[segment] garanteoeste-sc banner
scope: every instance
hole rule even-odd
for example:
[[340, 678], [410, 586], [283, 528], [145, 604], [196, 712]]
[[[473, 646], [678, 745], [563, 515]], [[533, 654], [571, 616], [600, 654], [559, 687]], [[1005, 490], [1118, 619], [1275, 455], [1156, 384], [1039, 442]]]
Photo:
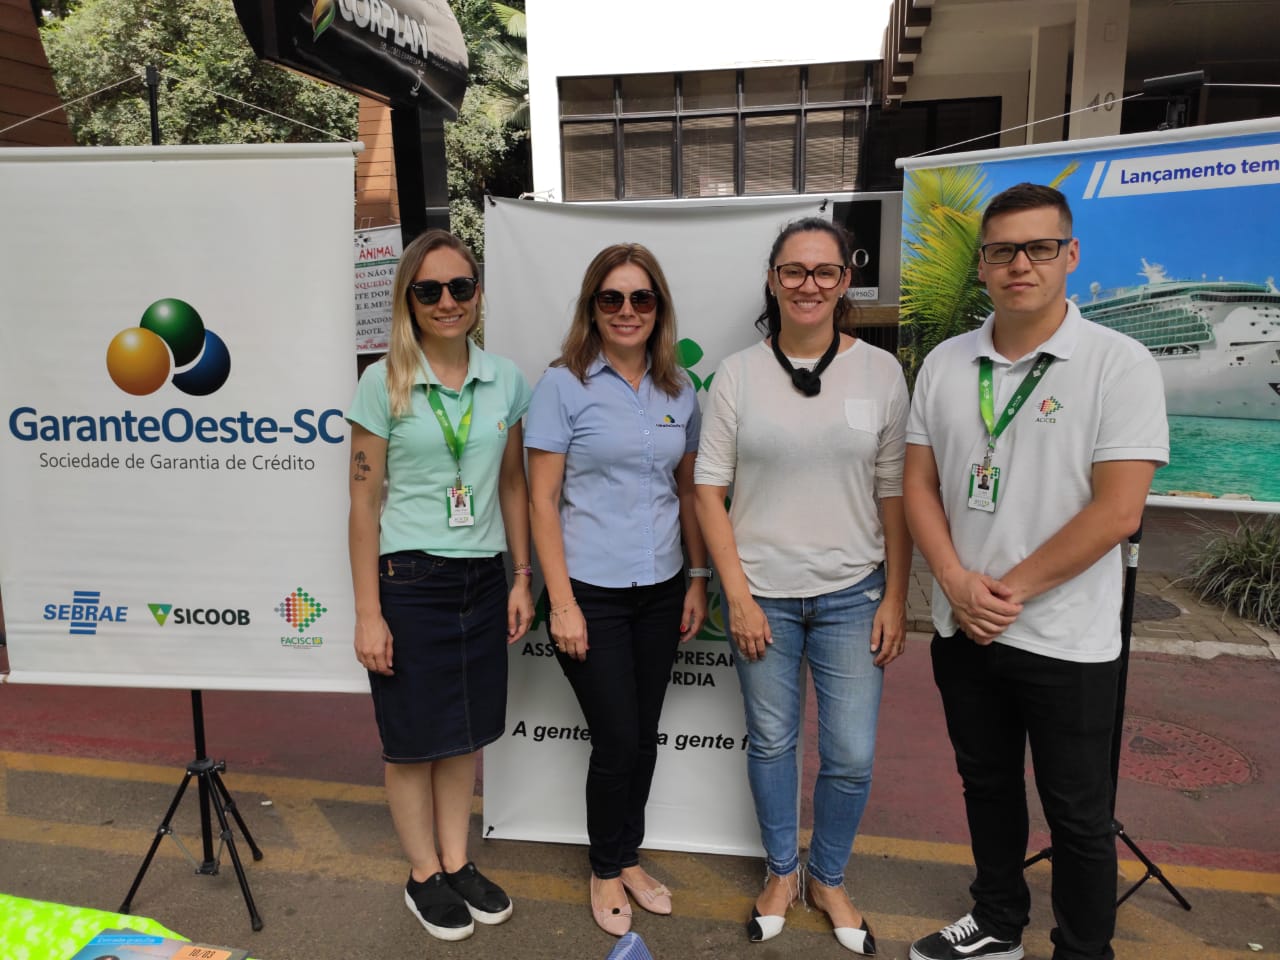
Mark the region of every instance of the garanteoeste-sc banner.
[[0, 153], [0, 205], [7, 213], [0, 238], [0, 585], [4, 598], [12, 679], [23, 681], [204, 688], [358, 690], [365, 684], [350, 654], [350, 587], [345, 548], [345, 408], [354, 386], [350, 315], [351, 145], [7, 151]]

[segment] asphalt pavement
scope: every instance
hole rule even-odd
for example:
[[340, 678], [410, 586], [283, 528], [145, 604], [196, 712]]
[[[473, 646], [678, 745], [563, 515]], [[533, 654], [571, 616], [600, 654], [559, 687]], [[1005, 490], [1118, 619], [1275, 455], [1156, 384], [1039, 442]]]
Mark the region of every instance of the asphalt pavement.
[[[176, 838], [166, 837], [133, 902], [134, 910], [194, 939], [248, 948], [262, 960], [334, 960], [352, 958], [605, 958], [614, 942], [590, 920], [584, 847], [483, 839], [483, 777], [477, 783], [471, 854], [516, 900], [514, 918], [455, 945], [430, 939], [402, 904], [405, 867], [383, 800], [376, 731], [367, 697], [330, 694], [270, 694], [211, 691], [203, 694], [210, 756], [226, 761], [225, 781], [264, 857], [255, 863], [241, 837], [237, 844], [264, 927], [254, 933], [227, 853], [216, 876], [196, 873], [203, 856], [194, 787], [174, 815]], [[1280, 958], [1280, 746], [1280, 638], [1198, 603], [1183, 578], [1195, 530], [1183, 515], [1150, 516], [1143, 550], [1117, 813], [1129, 834], [1194, 907], [1188, 913], [1153, 879], [1120, 908], [1116, 947], [1119, 958]], [[0, 685], [0, 893], [111, 910], [118, 909], [193, 754], [190, 695], [184, 691]], [[872, 796], [847, 874], [850, 894], [871, 920], [884, 957], [905, 959], [909, 942], [966, 912], [971, 869], [960, 789], [928, 665], [928, 635], [917, 631], [887, 676]], [[655, 958], [846, 957], [820, 913], [794, 908], [782, 937], [764, 944], [747, 944], [743, 926], [764, 871], [755, 859], [654, 851], [644, 861], [674, 892], [675, 915], [663, 918], [636, 911], [635, 926]], [[1029, 871], [1035, 906], [1025, 942], [1029, 959], [1050, 957], [1049, 867], [1041, 863]], [[1143, 873], [1130, 849], [1120, 847], [1122, 883]], [[1048, 842], [1037, 812], [1033, 818], [1032, 850]], [[917, 571], [917, 589], [927, 597], [927, 572]], [[928, 619], [913, 596], [912, 620]], [[725, 783], [724, 791], [747, 790], [746, 783]]]

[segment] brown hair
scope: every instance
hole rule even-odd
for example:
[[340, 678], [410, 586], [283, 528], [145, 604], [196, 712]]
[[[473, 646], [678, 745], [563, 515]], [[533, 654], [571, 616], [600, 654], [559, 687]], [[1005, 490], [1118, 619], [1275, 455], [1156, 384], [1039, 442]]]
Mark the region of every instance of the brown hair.
[[1064, 195], [1053, 187], [1027, 182], [1023, 182], [1008, 188], [995, 196], [982, 213], [980, 236], [985, 238], [985, 230], [990, 219], [1003, 214], [1031, 209], [1052, 208], [1057, 210], [1063, 231], [1069, 238], [1072, 234], [1073, 222], [1071, 211]]
[[551, 365], [565, 366], [585, 384], [588, 368], [601, 352], [602, 341], [594, 320], [594, 298], [605, 278], [613, 269], [627, 263], [633, 263], [646, 271], [658, 299], [653, 330], [646, 345], [649, 356], [651, 379], [656, 386], [671, 398], [678, 395], [688, 381], [676, 360], [676, 316], [669, 288], [661, 268], [652, 252], [639, 243], [623, 243], [609, 246], [598, 253], [585, 272], [569, 330], [561, 346], [561, 356]]
[[[479, 265], [473, 253], [465, 243], [449, 232], [439, 229], [429, 229], [414, 239], [404, 250], [396, 269], [392, 298], [392, 320], [386, 364], [386, 379], [392, 417], [402, 417], [410, 412], [412, 387], [421, 363], [420, 330], [411, 308], [409, 287], [427, 255], [440, 248], [455, 250], [469, 263], [472, 278], [479, 279]], [[476, 327], [482, 315], [482, 293], [478, 286], [475, 298], [463, 307], [475, 311], [468, 335]]]

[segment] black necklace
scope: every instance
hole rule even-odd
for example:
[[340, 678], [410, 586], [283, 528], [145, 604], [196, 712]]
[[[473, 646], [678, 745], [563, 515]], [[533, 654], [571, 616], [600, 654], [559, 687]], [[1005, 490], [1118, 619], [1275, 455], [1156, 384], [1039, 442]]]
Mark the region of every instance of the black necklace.
[[779, 343], [779, 335], [775, 332], [770, 339], [772, 350], [780, 365], [789, 375], [796, 389], [808, 398], [818, 395], [821, 389], [820, 375], [829, 365], [837, 354], [841, 339], [840, 330], [833, 330], [833, 338], [830, 345], [812, 369], [796, 369], [783, 352]]

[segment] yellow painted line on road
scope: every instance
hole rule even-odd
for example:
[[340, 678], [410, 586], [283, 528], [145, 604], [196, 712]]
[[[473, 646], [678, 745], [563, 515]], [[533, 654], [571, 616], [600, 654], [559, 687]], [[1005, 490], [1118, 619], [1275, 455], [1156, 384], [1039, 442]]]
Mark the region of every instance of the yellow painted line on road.
[[[395, 863], [391, 877], [385, 861], [351, 853], [321, 812], [311, 804], [316, 800], [333, 800], [382, 806], [386, 802], [383, 787], [267, 775], [227, 773], [225, 779], [231, 792], [252, 791], [270, 798], [280, 808], [283, 821], [301, 848], [274, 852], [269, 869], [286, 871], [315, 870], [314, 855], [332, 863], [334, 876], [355, 876], [372, 880], [396, 880], [403, 867]], [[158, 784], [177, 784], [180, 774], [172, 768], [157, 765], [0, 751], [0, 802], [4, 799], [5, 771], [25, 771]], [[0, 838], [20, 841], [67, 843], [104, 852], [143, 852], [155, 833], [4, 817], [0, 819]], [[1174, 886], [1217, 891], [1280, 896], [1280, 873], [1174, 865], [1161, 865], [1165, 874]], [[855, 854], [895, 858], [900, 860], [966, 866], [972, 862], [968, 845], [860, 835], [855, 844]], [[1142, 875], [1144, 867], [1135, 861], [1120, 860], [1120, 872], [1131, 884]], [[131, 838], [126, 841], [95, 842], [94, 837], [104, 831]], [[473, 802], [473, 813], [480, 813], [482, 801], [478, 796]], [[36, 835], [15, 833], [15, 822]], [[145, 838], [139, 848], [137, 837]]]

